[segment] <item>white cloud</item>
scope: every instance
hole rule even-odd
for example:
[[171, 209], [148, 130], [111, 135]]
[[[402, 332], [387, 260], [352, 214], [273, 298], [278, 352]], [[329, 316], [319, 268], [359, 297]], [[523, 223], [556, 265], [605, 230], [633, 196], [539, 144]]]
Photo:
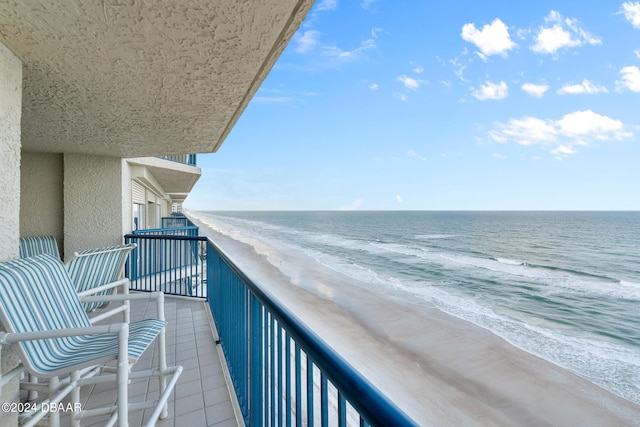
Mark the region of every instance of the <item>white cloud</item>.
[[418, 155], [415, 151], [411, 150], [410, 149], [407, 153], [407, 156], [410, 157], [417, 158], [424, 161], [427, 160], [426, 157]]
[[640, 58], [640, 49], [636, 49], [635, 51], [634, 49], [634, 55], [635, 53], [636, 57]]
[[419, 80], [409, 77], [405, 75], [402, 75], [397, 78], [398, 81], [402, 82], [405, 87], [412, 90], [417, 90], [420, 86], [421, 82]]
[[254, 96], [251, 102], [261, 104], [290, 104], [295, 101], [293, 97], [287, 96]]
[[463, 74], [465, 69], [466, 69], [466, 65], [464, 65], [456, 58], [453, 59], [449, 61], [454, 68], [454, 72], [462, 82], [468, 83], [469, 81], [465, 79]]
[[479, 54], [484, 60], [487, 56], [499, 54], [503, 56], [507, 56], [507, 51], [517, 46], [510, 38], [507, 26], [497, 17], [492, 23], [483, 26], [482, 30], [478, 30], [474, 23], [468, 23], [463, 26], [461, 36], [464, 40], [475, 44], [480, 50]]
[[373, 83], [368, 86], [369, 88], [370, 89], [375, 91], [376, 90], [380, 87], [379, 86], [377, 83]]
[[554, 54], [560, 49], [580, 46], [584, 44], [596, 45], [601, 44], [601, 40], [597, 37], [590, 34], [578, 25], [578, 21], [570, 18], [565, 18], [559, 13], [555, 11], [551, 11], [549, 15], [545, 18], [546, 23], [551, 27], [541, 27], [536, 37], [536, 43], [530, 48], [535, 52], [545, 54]]
[[606, 87], [602, 86], [598, 86], [592, 83], [589, 80], [585, 79], [580, 84], [570, 85], [565, 85], [557, 91], [557, 94], [563, 95], [568, 94], [590, 94], [607, 93], [609, 92]]
[[532, 48], [533, 51], [540, 53], [553, 54], [559, 49], [565, 47], [571, 47], [578, 46], [582, 43], [572, 38], [570, 33], [559, 26], [556, 25], [551, 28], [542, 28], [538, 34], [536, 39], [536, 43]]
[[565, 115], [562, 119], [558, 120], [556, 124], [561, 134], [571, 137], [580, 138], [584, 137], [593, 138], [600, 140], [607, 140], [611, 138], [620, 139], [631, 136], [624, 129], [622, 122], [596, 113], [590, 110], [580, 111]]
[[404, 102], [408, 100], [408, 96], [404, 94], [398, 93], [393, 94], [399, 99], [400, 99], [400, 101]]
[[331, 10], [335, 10], [337, 7], [337, 0], [322, 0], [317, 4], [316, 9], [318, 11]]
[[364, 203], [364, 200], [360, 199], [356, 199], [350, 204], [346, 206], [339, 208], [339, 210], [345, 210], [349, 211], [352, 210], [356, 210], [360, 208]]
[[493, 157], [499, 160], [506, 160], [507, 158], [507, 156], [497, 153], [492, 153], [492, 157]]
[[295, 51], [299, 53], [304, 53], [310, 50], [318, 44], [318, 40], [320, 33], [315, 30], [308, 30], [301, 34], [296, 35], [295, 41], [296, 45]]
[[476, 90], [472, 93], [475, 98], [479, 100], [485, 100], [490, 99], [497, 100], [502, 99], [507, 97], [508, 93], [508, 88], [507, 84], [503, 81], [497, 84], [487, 81], [486, 84], [482, 85], [480, 89]]
[[278, 105], [297, 104], [304, 103], [306, 98], [316, 96], [319, 94], [315, 92], [293, 91], [288, 91], [284, 92], [278, 89], [274, 89], [260, 88], [256, 95], [252, 98], [251, 102], [261, 104], [280, 104]]
[[377, 2], [379, 0], [362, 0], [361, 5], [362, 8], [366, 10], [370, 10], [369, 9], [373, 3]]
[[640, 92], [640, 69], [636, 66], [627, 66], [622, 68], [620, 72], [622, 76], [622, 80], [616, 82], [617, 89], [621, 91], [625, 88], [634, 92]]
[[555, 141], [557, 137], [557, 131], [553, 123], [550, 121], [527, 116], [521, 119], [512, 119], [506, 124], [498, 124], [496, 128], [490, 132], [490, 136], [497, 142], [502, 143], [506, 143], [514, 139], [519, 145], [527, 145], [546, 144]]
[[360, 46], [354, 49], [345, 51], [340, 48], [333, 46], [324, 46], [324, 53], [326, 56], [333, 57], [343, 60], [351, 60], [359, 58], [364, 51], [371, 49], [376, 48], [375, 39], [368, 39], [361, 42]]
[[591, 145], [596, 142], [602, 142], [622, 139], [632, 137], [632, 133], [626, 130], [624, 125], [621, 121], [586, 110], [567, 114], [558, 120], [542, 119], [531, 117], [525, 117], [521, 119], [512, 119], [505, 123], [498, 123], [489, 134], [492, 139], [499, 143], [514, 142], [521, 145], [530, 146], [535, 145], [544, 147], [559, 158], [577, 153], [577, 147]]
[[524, 83], [521, 87], [522, 90], [530, 95], [535, 97], [540, 98], [544, 95], [549, 88], [549, 86], [545, 84]]
[[415, 72], [413, 73], [420, 74], [424, 72], [424, 68], [421, 66], [418, 66], [412, 70]]
[[402, 203], [403, 201], [403, 200], [400, 194], [396, 194], [396, 200], [398, 203]]
[[636, 28], [640, 29], [640, 2], [624, 2], [621, 6], [621, 12], [624, 13], [626, 19]]

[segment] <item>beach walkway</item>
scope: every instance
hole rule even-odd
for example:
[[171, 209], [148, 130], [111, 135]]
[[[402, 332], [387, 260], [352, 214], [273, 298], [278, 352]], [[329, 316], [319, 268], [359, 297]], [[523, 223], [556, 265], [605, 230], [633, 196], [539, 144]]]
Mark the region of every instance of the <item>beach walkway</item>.
[[[235, 427], [239, 425], [236, 420], [229, 392], [210, 325], [210, 314], [205, 301], [180, 297], [165, 296], [165, 315], [168, 322], [167, 331], [167, 359], [169, 365], [177, 364], [183, 366], [184, 370], [169, 401], [169, 418], [157, 422], [158, 427], [198, 426]], [[87, 388], [83, 393], [81, 402], [85, 408], [97, 407], [116, 400], [115, 386], [111, 384], [102, 384]], [[141, 401], [148, 392], [152, 399], [157, 396], [158, 383], [156, 379], [133, 382], [129, 388], [130, 402]], [[131, 321], [155, 315], [155, 302], [135, 301], [131, 308]], [[148, 349], [133, 369], [149, 368], [155, 361], [155, 347]], [[131, 426], [142, 425], [146, 421], [144, 412], [132, 412], [129, 422]], [[107, 417], [83, 420], [83, 425], [92, 426], [103, 426]]]

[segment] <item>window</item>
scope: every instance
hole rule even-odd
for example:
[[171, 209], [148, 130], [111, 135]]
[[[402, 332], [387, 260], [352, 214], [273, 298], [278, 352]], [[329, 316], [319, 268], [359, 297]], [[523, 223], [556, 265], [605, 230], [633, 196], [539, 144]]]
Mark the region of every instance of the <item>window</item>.
[[133, 230], [146, 229], [145, 212], [145, 204], [133, 203]]

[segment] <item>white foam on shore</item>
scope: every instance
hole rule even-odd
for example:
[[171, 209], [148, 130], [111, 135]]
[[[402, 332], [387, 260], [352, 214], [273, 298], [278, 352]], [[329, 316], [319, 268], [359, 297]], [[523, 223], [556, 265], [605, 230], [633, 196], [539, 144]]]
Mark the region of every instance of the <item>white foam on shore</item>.
[[509, 265], [527, 265], [527, 264], [521, 261], [514, 260], [506, 258], [501, 258], [497, 257], [499, 258], [495, 258], [495, 260], [501, 263]]
[[445, 234], [428, 234], [424, 235], [418, 235], [414, 237], [417, 239], [422, 240], [443, 239], [447, 239], [455, 237], [455, 235]]

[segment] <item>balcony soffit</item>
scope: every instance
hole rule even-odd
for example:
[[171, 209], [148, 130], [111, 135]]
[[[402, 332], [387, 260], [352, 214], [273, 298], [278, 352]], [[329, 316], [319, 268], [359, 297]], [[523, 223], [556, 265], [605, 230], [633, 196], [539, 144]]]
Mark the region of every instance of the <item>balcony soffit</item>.
[[200, 177], [202, 172], [200, 168], [162, 159], [146, 158], [140, 159], [130, 159], [126, 160], [132, 165], [132, 178], [140, 179], [161, 193], [174, 194], [188, 194], [192, 189]]
[[23, 148], [30, 151], [59, 152], [127, 157], [213, 152], [217, 150], [313, 4], [313, 0], [195, 0], [146, 2], [138, 0], [46, 2], [9, 0], [0, 3], [0, 42], [9, 48], [23, 63], [23, 97], [22, 134]]

